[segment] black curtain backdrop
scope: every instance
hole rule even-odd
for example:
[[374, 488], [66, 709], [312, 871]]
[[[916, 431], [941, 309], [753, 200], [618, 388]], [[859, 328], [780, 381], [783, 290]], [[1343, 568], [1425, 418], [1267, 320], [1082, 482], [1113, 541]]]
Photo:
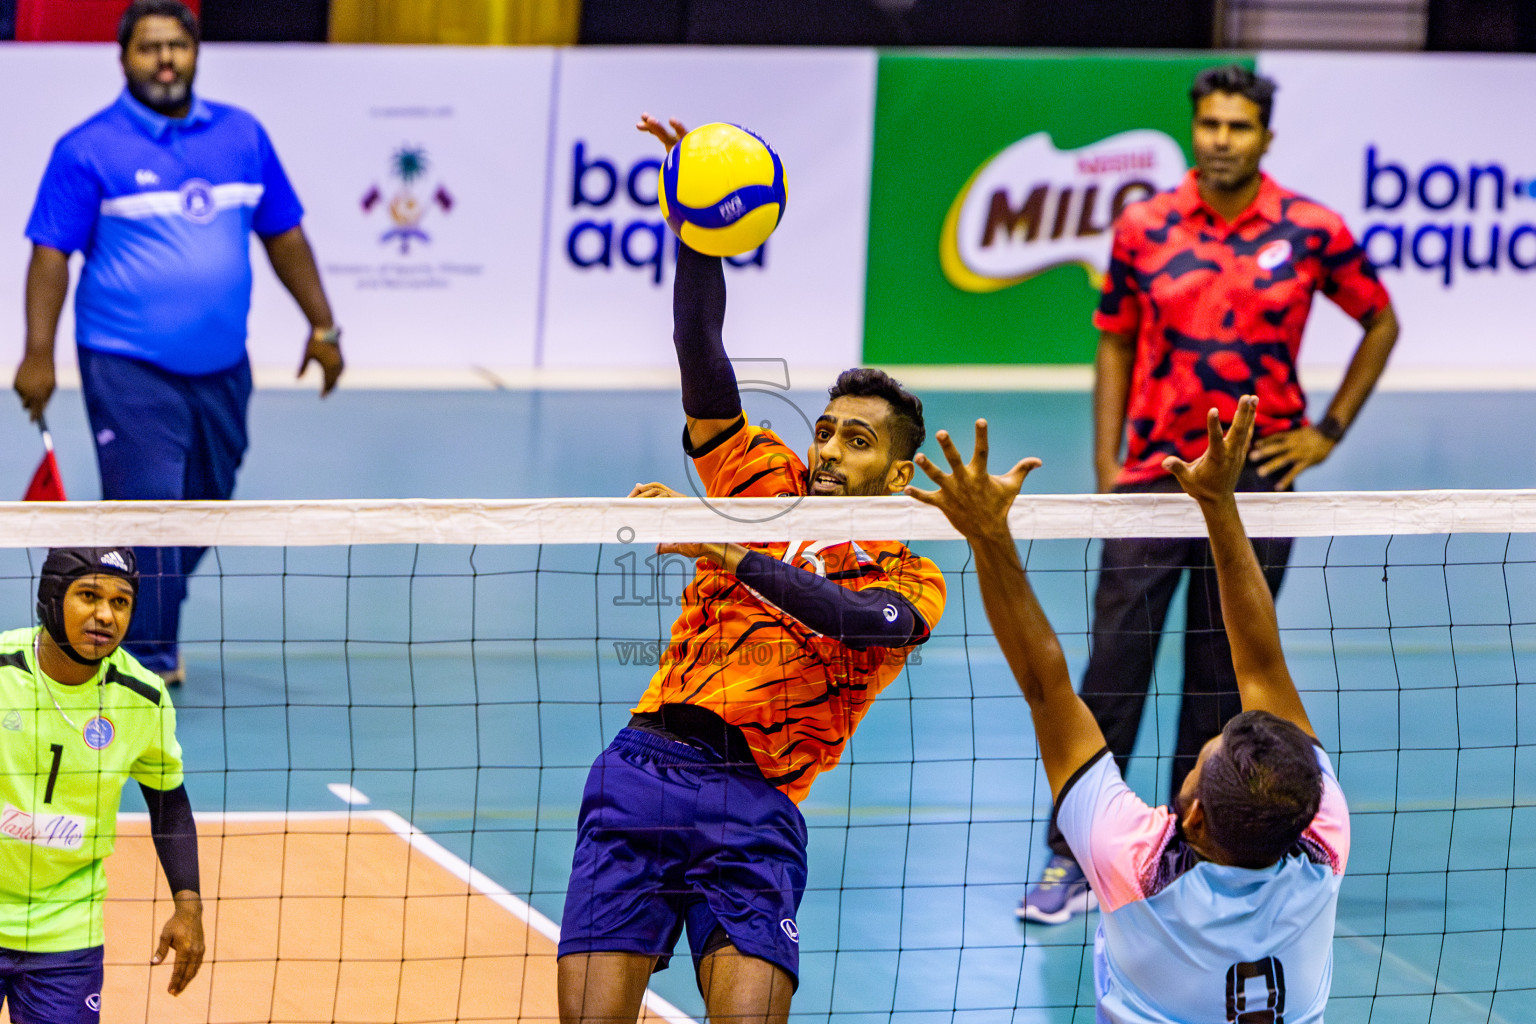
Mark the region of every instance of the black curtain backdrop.
[[583, 43], [713, 43], [722, 44], [1102, 47], [1204, 49], [1212, 43], [1213, 0], [917, 0], [912, 4], [883, 5], [873, 0], [650, 0], [642, 5], [631, 0], [583, 0], [580, 38]]
[[203, 0], [201, 10], [203, 39], [210, 41], [293, 42], [325, 42], [328, 37], [329, 0]]

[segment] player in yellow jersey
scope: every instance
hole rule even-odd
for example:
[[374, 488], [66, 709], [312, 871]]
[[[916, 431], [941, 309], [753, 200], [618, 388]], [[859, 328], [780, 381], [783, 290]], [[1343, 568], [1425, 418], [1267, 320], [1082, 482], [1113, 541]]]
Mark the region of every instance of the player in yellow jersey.
[[131, 548], [74, 548], [50, 550], [40, 573], [37, 607], [42, 626], [0, 633], [0, 998], [17, 1024], [99, 1024], [103, 955], [104, 858], [113, 850], [121, 790], [130, 777], [139, 783], [149, 807], [152, 835], [176, 904], [151, 962], [159, 964], [171, 948], [177, 953], [168, 991], [178, 995], [199, 971], [204, 949], [195, 824], [185, 788], [173, 708], [161, 679], [120, 648], [139, 588], [135, 557]]
[[[833, 767], [873, 699], [898, 675], [914, 646], [925, 642], [944, 609], [945, 585], [937, 566], [894, 541], [800, 542], [789, 544], [688, 544], [662, 547], [698, 559], [666, 652], [631, 720], [594, 764], [584, 793], [558, 951], [562, 1022], [635, 1021], [650, 974], [666, 966], [685, 923], [698, 981], [711, 1020], [785, 1022], [797, 980], [799, 932], [795, 917], [806, 881], [806, 829], [798, 808], [817, 774]], [[921, 402], [880, 370], [850, 369], [837, 378], [804, 461], [772, 431], [747, 424], [723, 341], [725, 286], [720, 260], [681, 247], [674, 285], [674, 320], [686, 425], [682, 441], [711, 497], [899, 494], [911, 480], [924, 429]], [[681, 134], [646, 116], [639, 125], [670, 147]], [[635, 497], [673, 493], [660, 483], [636, 487]]]

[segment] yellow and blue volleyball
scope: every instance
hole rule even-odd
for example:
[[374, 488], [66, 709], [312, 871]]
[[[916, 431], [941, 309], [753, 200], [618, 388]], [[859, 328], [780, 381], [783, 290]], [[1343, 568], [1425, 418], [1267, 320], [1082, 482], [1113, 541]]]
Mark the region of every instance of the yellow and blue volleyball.
[[663, 215], [674, 232], [692, 249], [710, 256], [736, 256], [758, 248], [779, 225], [786, 203], [785, 174], [780, 158], [761, 136], [739, 126], [712, 122], [689, 131], [668, 153], [660, 172], [659, 196]]

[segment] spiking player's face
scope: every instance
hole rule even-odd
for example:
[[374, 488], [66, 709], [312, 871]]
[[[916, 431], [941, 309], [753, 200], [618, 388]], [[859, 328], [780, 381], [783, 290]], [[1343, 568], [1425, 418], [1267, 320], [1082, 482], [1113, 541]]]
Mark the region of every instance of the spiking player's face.
[[76, 651], [86, 658], [97, 659], [110, 655], [122, 641], [131, 619], [134, 602], [134, 590], [128, 582], [118, 577], [104, 574], [93, 574], [74, 581], [65, 593], [62, 610], [65, 635]]
[[197, 43], [176, 17], [152, 15], [141, 18], [135, 25], [133, 33], [120, 57], [130, 93], [143, 104], [162, 114], [172, 114], [189, 104], [196, 69]]
[[886, 495], [898, 492], [912, 480], [914, 465], [911, 461], [893, 459], [893, 428], [890, 405], [881, 397], [844, 395], [832, 400], [816, 423], [807, 459], [809, 494], [818, 496]]
[[1260, 163], [1272, 139], [1272, 133], [1261, 124], [1259, 105], [1240, 94], [1214, 92], [1202, 98], [1196, 107], [1192, 131], [1192, 144], [1202, 185], [1226, 191], [1238, 191], [1250, 184], [1259, 172]]

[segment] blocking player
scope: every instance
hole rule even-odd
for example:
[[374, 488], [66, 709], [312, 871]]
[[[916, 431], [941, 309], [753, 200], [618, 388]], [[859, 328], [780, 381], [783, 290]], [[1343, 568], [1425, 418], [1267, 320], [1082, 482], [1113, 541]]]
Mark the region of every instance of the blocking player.
[[0, 916], [0, 1000], [19, 1024], [96, 1024], [100, 1020], [103, 955], [104, 858], [113, 850], [121, 790], [130, 777], [139, 783], [149, 809], [152, 837], [176, 905], [150, 962], [158, 965], [173, 948], [176, 955], [168, 991], [178, 996], [198, 973], [204, 951], [196, 832], [175, 732], [175, 714], [161, 677], [142, 666], [120, 646], [132, 616], [139, 580], [132, 548], [55, 548], [46, 556], [39, 579], [37, 609], [42, 626], [0, 632]]
[[1061, 830], [1099, 898], [1102, 914], [1095, 945], [1097, 1019], [1108, 1024], [1169, 1024], [1190, 1021], [1280, 1021], [1301, 1024], [1321, 1023], [1329, 992], [1336, 904], [1350, 846], [1349, 812], [1328, 758], [1321, 749], [1284, 660], [1272, 597], [1239, 515], [1234, 493], [1253, 435], [1257, 399], [1247, 395], [1238, 402], [1233, 425], [1223, 436], [1215, 408], [1207, 414], [1208, 449], [1193, 465], [1170, 455], [1163, 465], [1199, 505], [1206, 522], [1243, 710], [1204, 746], [1171, 806], [1151, 809], [1128, 789], [1093, 714], [1073, 690], [1060, 645], [1026, 578], [1005, 516], [1036, 459], [1023, 460], [1001, 477], [988, 474], [986, 422], [977, 421], [975, 454], [967, 466], [946, 433], [936, 435], [952, 469], [945, 475], [920, 455], [917, 462], [940, 488], [906, 493], [939, 508], [971, 543], [987, 616], [1030, 707]]
[[[1400, 332], [1389, 297], [1340, 215], [1280, 186], [1260, 168], [1274, 137], [1269, 127], [1276, 83], [1238, 65], [1204, 69], [1193, 82], [1191, 140], [1197, 165], [1177, 188], [1127, 207], [1115, 225], [1113, 251], [1095, 324], [1102, 332], [1094, 372], [1094, 449], [1099, 491], [1120, 493], [1178, 491], [1178, 485], [1162, 466], [1170, 454], [1193, 461], [1204, 446], [1204, 411], [1214, 406], [1228, 423], [1242, 394], [1260, 398], [1249, 469], [1237, 482], [1238, 491], [1289, 491], [1299, 474], [1328, 458], [1364, 406]], [[1111, 538], [1104, 543], [1094, 604], [1092, 644], [1081, 690], [1123, 772], [1134, 747], [1165, 619], [1180, 580], [1188, 575], [1182, 695], [1169, 794], [1176, 794], [1202, 747], [1240, 708], [1207, 543], [1201, 538]], [[1364, 332], [1322, 420], [1312, 425], [1296, 367], [1303, 334], [1316, 293], [1321, 293], [1362, 326]], [[1093, 906], [1094, 895], [1054, 823], [1048, 840], [1053, 856], [1016, 911], [1019, 918], [1059, 924]], [[1281, 587], [1292, 542], [1286, 538], [1255, 540], [1272, 595]]]
[[[666, 966], [685, 923], [697, 977], [711, 1019], [785, 1022], [797, 980], [799, 931], [794, 921], [806, 881], [806, 827], [797, 807], [818, 774], [833, 767], [874, 697], [898, 675], [912, 647], [925, 642], [944, 607], [944, 580], [934, 564], [893, 541], [792, 544], [674, 544], [660, 547], [698, 560], [659, 668], [629, 722], [593, 765], [584, 794], [558, 952], [561, 1021], [635, 1021], [650, 974]], [[910, 482], [924, 431], [921, 403], [879, 370], [855, 369], [838, 376], [804, 462], [774, 432], [747, 424], [722, 338], [726, 291], [720, 260], [681, 247], [674, 285], [675, 333], [686, 425], [682, 441], [711, 497], [897, 494]], [[645, 116], [639, 124], [669, 147], [685, 132]], [[634, 496], [674, 494], [661, 484], [637, 485]]]

